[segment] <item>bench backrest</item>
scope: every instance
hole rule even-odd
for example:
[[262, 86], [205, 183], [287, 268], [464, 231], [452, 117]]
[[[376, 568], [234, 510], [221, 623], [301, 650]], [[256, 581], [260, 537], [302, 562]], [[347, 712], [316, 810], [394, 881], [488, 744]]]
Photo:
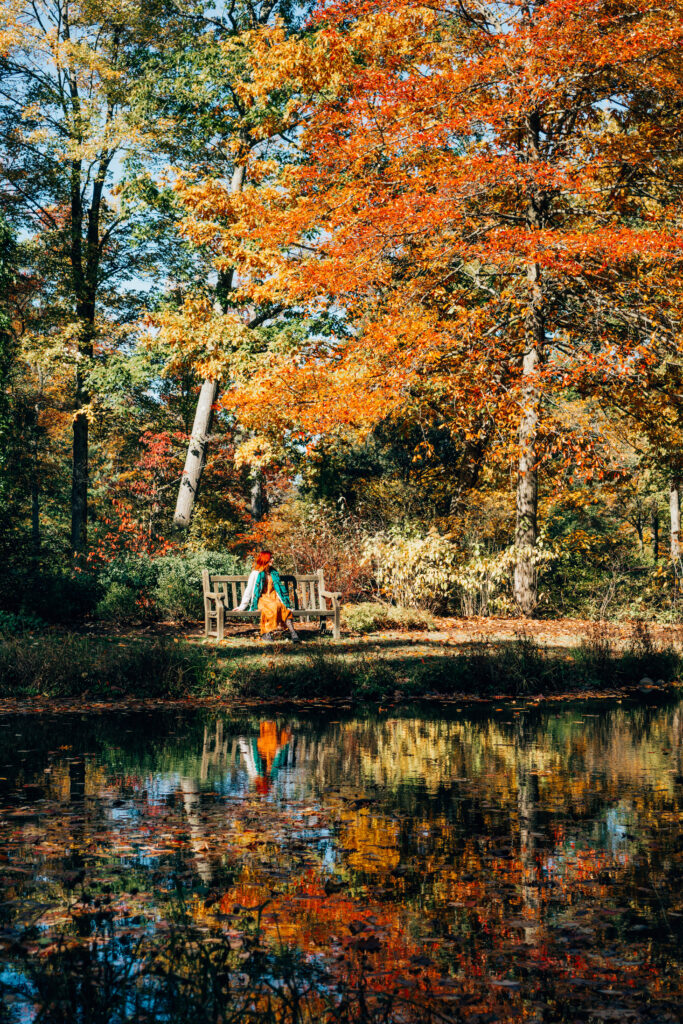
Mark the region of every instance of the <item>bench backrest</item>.
[[[326, 610], [326, 601], [321, 595], [321, 590], [325, 590], [324, 573], [322, 569], [312, 574], [298, 575], [281, 574], [281, 579], [288, 591], [292, 608], [296, 610]], [[239, 606], [249, 578], [248, 575], [231, 576], [210, 574], [207, 569], [202, 571], [203, 593], [216, 592], [222, 596], [226, 611], [234, 610]]]

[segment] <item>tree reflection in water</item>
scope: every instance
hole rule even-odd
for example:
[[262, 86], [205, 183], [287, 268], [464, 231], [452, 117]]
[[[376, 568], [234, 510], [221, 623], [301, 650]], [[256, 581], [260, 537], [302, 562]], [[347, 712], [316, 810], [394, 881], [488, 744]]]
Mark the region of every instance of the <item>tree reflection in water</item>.
[[70, 925], [74, 909], [106, 894], [113, 919], [139, 919], [156, 929], [171, 913], [173, 894], [182, 886], [186, 914], [201, 928], [220, 931], [236, 907], [263, 907], [262, 941], [297, 948], [305, 958], [348, 978], [359, 971], [373, 992], [435, 991], [463, 1019], [587, 1019], [674, 1020], [680, 992], [683, 928], [681, 807], [682, 707], [542, 710], [520, 704], [485, 717], [429, 718], [406, 714], [340, 720], [291, 715], [260, 720], [248, 715], [123, 716], [39, 719], [29, 717], [0, 730], [2, 894], [5, 954], [38, 912], [44, 930], [23, 933], [25, 948], [43, 956], [46, 936]]

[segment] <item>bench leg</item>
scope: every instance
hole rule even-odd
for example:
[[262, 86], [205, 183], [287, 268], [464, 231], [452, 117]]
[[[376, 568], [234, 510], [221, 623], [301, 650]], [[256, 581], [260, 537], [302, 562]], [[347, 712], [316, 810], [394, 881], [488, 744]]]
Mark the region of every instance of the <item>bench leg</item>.
[[222, 602], [217, 602], [217, 638], [219, 642], [223, 640], [224, 636], [224, 607]]
[[333, 627], [333, 640], [339, 640], [341, 636], [340, 627], [340, 611], [337, 607], [334, 612]]

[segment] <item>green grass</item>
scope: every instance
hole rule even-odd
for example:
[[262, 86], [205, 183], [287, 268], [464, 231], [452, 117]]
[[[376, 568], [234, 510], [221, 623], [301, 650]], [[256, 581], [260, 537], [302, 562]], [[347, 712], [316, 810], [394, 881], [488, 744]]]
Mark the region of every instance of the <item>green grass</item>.
[[13, 637], [0, 640], [0, 697], [29, 696], [75, 697], [87, 694], [103, 696], [116, 693], [147, 697], [180, 697], [203, 692], [210, 682], [211, 660], [197, 645], [162, 640], [98, 639], [66, 633], [39, 637]]
[[331, 698], [369, 703], [429, 696], [469, 695], [474, 696], [575, 693], [638, 686], [644, 676], [667, 684], [681, 676], [681, 655], [672, 648], [657, 648], [645, 627], [637, 626], [626, 648], [616, 648], [606, 630], [598, 625], [574, 650], [546, 648], [522, 633], [511, 641], [478, 640], [455, 650], [436, 640], [389, 639], [379, 635], [370, 642], [351, 640], [339, 646], [308, 642], [297, 647], [279, 644], [263, 650], [249, 642], [218, 647], [177, 640], [85, 637], [73, 634], [0, 638], [0, 697], [27, 697], [168, 698], [219, 696], [227, 699], [274, 700]]

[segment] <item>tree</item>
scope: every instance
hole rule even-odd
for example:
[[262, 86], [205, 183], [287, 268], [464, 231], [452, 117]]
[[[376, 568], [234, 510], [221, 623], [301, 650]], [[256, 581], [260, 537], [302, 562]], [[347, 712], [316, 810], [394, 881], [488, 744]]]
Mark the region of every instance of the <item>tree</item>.
[[144, 85], [139, 73], [142, 54], [159, 44], [163, 25], [175, 16], [173, 4], [121, 4], [88, 0], [1, 0], [0, 12], [5, 28], [0, 41], [4, 55], [0, 68], [1, 201], [11, 217], [26, 231], [40, 233], [49, 243], [57, 289], [63, 301], [63, 322], [50, 326], [53, 334], [61, 332], [64, 358], [72, 368], [73, 441], [72, 446], [71, 547], [74, 557], [83, 554], [87, 544], [89, 445], [92, 394], [88, 380], [100, 333], [119, 317], [122, 295], [112, 295], [115, 285], [139, 279], [150, 253], [148, 244], [134, 234], [135, 209], [124, 197], [115, 195], [112, 187], [129, 157], [146, 151], [161, 132], [169, 132], [169, 124], [158, 118], [153, 124], [137, 116]]
[[680, 55], [681, 21], [654, 4], [592, 0], [499, 4], [388, 0], [380, 6], [342, 0], [319, 5], [315, 35], [299, 39], [277, 29], [250, 39], [252, 79], [240, 88], [244, 101], [265, 103], [276, 90], [291, 90], [280, 131], [296, 133], [296, 159], [273, 166], [250, 153], [247, 173], [259, 181], [237, 197], [211, 183], [183, 194], [193, 214], [187, 231], [241, 270], [243, 301], [276, 303], [310, 310], [341, 309], [352, 330], [333, 338], [312, 335], [295, 359], [273, 347], [227, 397], [229, 405], [252, 422], [324, 433], [339, 421], [367, 427], [419, 396], [427, 407], [432, 396], [469, 442], [492, 422], [497, 441], [490, 451], [503, 462], [515, 457], [517, 504], [515, 597], [524, 614], [536, 606], [535, 557], [539, 466], [544, 458], [570, 459], [584, 438], [553, 415], [563, 390], [587, 381], [605, 388], [651, 358], [655, 342], [672, 347], [680, 313], [681, 209], [668, 200], [681, 183], [680, 137], [674, 130], [683, 92]]
[[[148, 106], [172, 116], [176, 131], [159, 148], [184, 172], [183, 180], [202, 178], [212, 183], [221, 182], [236, 196], [242, 191], [249, 152], [262, 141], [268, 124], [273, 124], [273, 113], [268, 104], [255, 104], [240, 95], [251, 74], [248, 50], [253, 36], [279, 20], [288, 30], [299, 24], [312, 4], [310, 0], [296, 4], [289, 0], [240, 0], [218, 11], [200, 6], [184, 11], [172, 45], [166, 53], [152, 54], [148, 63]], [[177, 500], [174, 522], [188, 528], [202, 476], [221, 373], [228, 369], [214, 360], [210, 375], [203, 378]], [[238, 334], [244, 326], [256, 327], [268, 318], [267, 313], [234, 303], [233, 294], [237, 282], [233, 266], [222, 265], [217, 268], [216, 283], [192, 281], [190, 301], [196, 293], [209, 295], [218, 315], [231, 319]], [[259, 519], [266, 505], [261, 471], [254, 465], [251, 472], [251, 506], [253, 518]], [[176, 329], [175, 311], [170, 311]], [[163, 326], [163, 315], [155, 321]]]

